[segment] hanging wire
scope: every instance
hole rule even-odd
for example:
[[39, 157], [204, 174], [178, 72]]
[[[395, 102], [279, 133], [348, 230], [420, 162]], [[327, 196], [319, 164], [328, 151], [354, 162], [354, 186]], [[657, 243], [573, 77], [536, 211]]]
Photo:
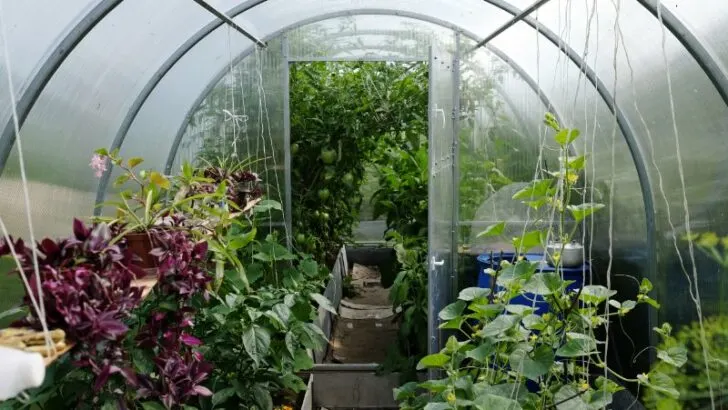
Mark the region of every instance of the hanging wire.
[[[681, 187], [682, 203], [685, 218], [684, 223], [688, 244], [688, 249], [692, 270], [693, 281], [689, 283], [689, 293], [695, 305], [699, 324], [703, 358], [705, 362], [707, 380], [711, 404], [711, 408], [715, 409], [716, 405], [709, 364], [708, 344], [704, 325], [698, 275], [692, 233], [689, 206], [686, 187], [685, 176], [681, 152], [679, 129], [677, 123], [670, 64], [668, 59], [666, 41], [667, 37], [662, 15], [662, 1], [657, 1], [657, 15], [661, 28], [661, 45], [663, 58], [666, 70], [666, 74], [673, 132], [676, 151], [676, 157]], [[681, 265], [684, 266], [681, 254], [678, 249], [678, 255]], [[676, 233], [673, 228], [673, 242], [677, 243]]]
[[[46, 316], [38, 260], [38, 252], [34, 234], [34, 230], [30, 208], [31, 204], [22, 145], [22, 140], [20, 130], [17, 107], [12, 79], [12, 68], [9, 55], [9, 50], [7, 42], [7, 31], [4, 19], [4, 11], [2, 7], [2, 1], [0, 1], [0, 33], [2, 36], [2, 41], [10, 101], [12, 109], [12, 115], [15, 134], [16, 137], [15, 142], [17, 148], [25, 208], [26, 219], [28, 226], [31, 245], [36, 286], [38, 291], [38, 297], [39, 301], [33, 301], [33, 294], [23, 269], [19, 269], [19, 273], [22, 278], [28, 294], [35, 309], [42, 327], [48, 353], [55, 352], [55, 346], [50, 336], [46, 321]], [[3, 222], [2, 227], [3, 234], [11, 250], [15, 246], [11, 241]], [[19, 261], [13, 249], [13, 255], [19, 267]]]

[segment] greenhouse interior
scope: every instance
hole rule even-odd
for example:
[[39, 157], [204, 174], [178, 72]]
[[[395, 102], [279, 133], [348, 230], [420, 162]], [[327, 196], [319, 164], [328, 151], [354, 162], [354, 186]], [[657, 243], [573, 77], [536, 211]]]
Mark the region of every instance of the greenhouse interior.
[[561, 409], [728, 409], [728, 215], [728, 178], [728, 142], [728, 91], [728, 2], [721, 0], [123, 0], [0, 0], [0, 269], [0, 409], [261, 409]]

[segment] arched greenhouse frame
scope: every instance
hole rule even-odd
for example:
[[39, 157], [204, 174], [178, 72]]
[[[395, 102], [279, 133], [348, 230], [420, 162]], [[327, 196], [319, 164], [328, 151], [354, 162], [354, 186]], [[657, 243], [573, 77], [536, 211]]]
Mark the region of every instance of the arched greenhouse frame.
[[[313, 350], [308, 367], [265, 356], [248, 358], [257, 371], [284, 372], [302, 383], [301, 399], [285, 402], [308, 408], [721, 408], [728, 405], [728, 3], [718, 0], [0, 0], [0, 252], [9, 258], [4, 270], [14, 270], [13, 255], [27, 281], [0, 282], [8, 294], [3, 309], [16, 319], [22, 311], [31, 318], [2, 326], [25, 326], [44, 330], [35, 338], [49, 342], [50, 327], [64, 329], [69, 352], [43, 370], [45, 383], [21, 385], [1, 399], [14, 408], [43, 395], [73, 403], [73, 395], [49, 388], [50, 369], [73, 357], [88, 360], [82, 381], [109, 377], [120, 385], [107, 391], [90, 408], [248, 408], [243, 388], [237, 392], [212, 385], [215, 369], [186, 394], [172, 394], [160, 373], [100, 364], [79, 352], [84, 349], [80, 331], [69, 324], [68, 314], [51, 315], [58, 298], [41, 282], [43, 268], [60, 277], [69, 264], [53, 265], [42, 243], [27, 246], [42, 237], [80, 236], [71, 229], [75, 217], [97, 225], [104, 216], [122, 215], [107, 201], [131, 200], [124, 191], [139, 177], [157, 188], [142, 188], [167, 213], [147, 223], [150, 230], [180, 209], [165, 191], [175, 180], [191, 184], [186, 189], [210, 182], [190, 182], [185, 163], [197, 165], [212, 145], [228, 159], [249, 158], [247, 165], [259, 177], [264, 200], [234, 213], [255, 235], [246, 258], [225, 247], [226, 240], [244, 234], [226, 225], [219, 243], [202, 232], [175, 231], [210, 246], [197, 285], [205, 300], [221, 300], [231, 271], [242, 276], [240, 301], [273, 289], [291, 291], [295, 286], [279, 277], [278, 265], [307, 266], [297, 255], [319, 248], [304, 246], [300, 220], [318, 207], [298, 211], [303, 197], [296, 190], [304, 174], [336, 169], [336, 162], [362, 147], [341, 137], [330, 162], [323, 152], [304, 161], [304, 169], [291, 146], [302, 144], [294, 90], [298, 67], [327, 67], [333, 77], [364, 61], [373, 71], [410, 64], [426, 67], [426, 231], [419, 257], [428, 300], [421, 333], [426, 336], [426, 351], [411, 353], [411, 380], [432, 381], [418, 387], [428, 391], [429, 403], [404, 384], [403, 368], [384, 376], [379, 356], [371, 361], [331, 361], [346, 303], [345, 288], [360, 256], [381, 248], [395, 266], [406, 264], [382, 232], [395, 230], [387, 218], [351, 225], [374, 230], [377, 244], [365, 245], [358, 232], [315, 263], [328, 273], [312, 294], [310, 321], [328, 341]], [[258, 330], [258, 318], [275, 316], [263, 301], [234, 352], [271, 351], [295, 332], [286, 318], [274, 330]], [[282, 405], [275, 376], [248, 389], [257, 408]], [[179, 296], [179, 284], [164, 287], [164, 253], [151, 269], [159, 272], [150, 298]], [[349, 173], [336, 171], [320, 202], [349, 200], [334, 187], [348, 185]], [[142, 331], [138, 307], [114, 312], [125, 333]], [[579, 278], [569, 282], [566, 263], [570, 242], [579, 249]], [[278, 260], [261, 232], [276, 237], [292, 259]], [[143, 157], [146, 172], [129, 178], [127, 159]], [[211, 204], [194, 198], [180, 202], [189, 207], [189, 220]], [[177, 329], [205, 347], [212, 332]], [[204, 310], [191, 296], [182, 297], [170, 317], [192, 306]], [[588, 344], [566, 355], [564, 347], [587, 334]], [[251, 288], [250, 277], [265, 281], [269, 273], [275, 277], [266, 287]], [[538, 279], [547, 265], [561, 285]], [[75, 257], [73, 265], [85, 268], [95, 258]], [[388, 307], [400, 322], [407, 305]], [[536, 308], [547, 302], [554, 322]], [[245, 269], [263, 264], [261, 278]], [[150, 239], [155, 248], [186, 256]], [[498, 387], [522, 385], [526, 393]], [[542, 232], [527, 246], [528, 232]], [[500, 148], [508, 158], [490, 158]], [[123, 335], [105, 336], [121, 345]]]

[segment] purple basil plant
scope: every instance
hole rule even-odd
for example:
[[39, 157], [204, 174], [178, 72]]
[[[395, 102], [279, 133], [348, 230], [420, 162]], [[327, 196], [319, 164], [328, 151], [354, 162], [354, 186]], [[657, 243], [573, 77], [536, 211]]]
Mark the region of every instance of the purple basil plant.
[[[55, 241], [47, 238], [37, 244], [39, 273], [46, 319], [49, 327], [63, 329], [70, 340], [76, 344], [75, 362], [78, 367], [89, 367], [97, 375], [96, 387], [100, 389], [112, 373], [120, 373], [131, 382], [135, 383], [135, 376], [126, 364], [122, 341], [128, 330], [124, 322], [141, 300], [142, 289], [132, 286], [132, 281], [144, 273], [134, 262], [132, 253], [118, 244], [110, 244], [111, 234], [107, 225], [101, 223], [89, 228], [76, 218], [73, 224], [73, 236]], [[21, 240], [14, 241], [0, 241], [0, 255], [9, 255], [12, 248], [18, 256], [23, 273], [29, 278], [30, 292], [37, 298], [40, 294], [35, 276], [32, 249]], [[38, 313], [31, 309], [31, 315], [14, 325], [40, 328]], [[30, 306], [30, 297], [26, 295], [23, 302]]]

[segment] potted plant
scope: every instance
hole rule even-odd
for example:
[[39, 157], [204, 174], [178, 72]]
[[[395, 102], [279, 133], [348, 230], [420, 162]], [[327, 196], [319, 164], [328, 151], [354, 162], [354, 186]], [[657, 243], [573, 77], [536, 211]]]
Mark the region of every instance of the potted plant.
[[154, 247], [153, 240], [153, 229], [164, 225], [164, 218], [170, 215], [175, 206], [166, 201], [171, 188], [171, 182], [167, 177], [156, 171], [141, 170], [137, 172], [135, 169], [143, 162], [143, 158], [133, 157], [126, 160], [118, 156], [118, 150], [109, 152], [105, 149], [100, 149], [95, 152], [91, 165], [98, 170], [98, 164], [108, 161], [121, 169], [123, 173], [116, 178], [113, 184], [116, 188], [131, 182], [133, 188], [121, 190], [118, 195], [119, 199], [106, 202], [98, 206], [111, 206], [115, 208], [116, 213], [114, 217], [98, 217], [97, 220], [105, 222], [112, 226], [117, 235], [112, 242], [125, 239], [129, 248], [140, 258], [142, 266], [147, 269], [157, 267], [157, 261], [150, 253]]
[[[20, 274], [28, 278], [28, 289], [23, 303], [27, 306], [34, 306], [27, 317], [15, 323], [15, 327], [61, 329], [68, 339], [66, 345], [76, 345], [73, 354], [75, 367], [90, 370], [101, 384], [113, 372], [130, 378], [134, 377], [122, 363], [127, 356], [122, 347], [128, 328], [124, 322], [141, 300], [142, 290], [132, 282], [145, 273], [134, 262], [128, 249], [111, 243], [112, 237], [108, 226], [102, 223], [89, 228], [76, 218], [73, 225], [73, 236], [58, 240], [47, 238], [35, 245], [39, 254], [36, 271], [33, 250], [21, 240], [6, 242], [0, 239], [0, 256], [16, 255]], [[52, 357], [68, 349], [57, 349]], [[44, 307], [39, 312], [38, 304]]]

